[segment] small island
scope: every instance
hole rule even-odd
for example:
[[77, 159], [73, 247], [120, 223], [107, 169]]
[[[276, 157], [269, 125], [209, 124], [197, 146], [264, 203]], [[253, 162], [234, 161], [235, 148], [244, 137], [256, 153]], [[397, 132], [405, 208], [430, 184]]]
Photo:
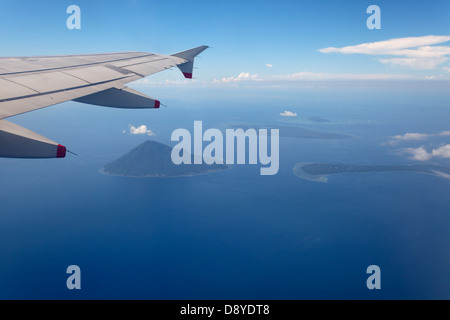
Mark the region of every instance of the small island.
[[338, 139], [344, 139], [351, 138], [351, 136], [345, 134], [329, 132], [319, 131], [298, 127], [279, 125], [257, 126], [250, 127], [249, 125], [230, 125], [229, 128], [235, 129], [239, 128], [245, 130], [252, 128], [256, 130], [263, 129], [279, 129], [279, 133], [280, 137], [289, 138], [315, 139], [331, 140]]
[[210, 165], [204, 164], [184, 164], [176, 165], [172, 162], [171, 157], [172, 147], [155, 141], [148, 140], [124, 155], [112, 162], [105, 165], [99, 172], [109, 175], [129, 177], [150, 178], [156, 178], [179, 177], [192, 176], [206, 174], [221, 171], [229, 167], [223, 164], [214, 164]]
[[312, 117], [310, 117], [309, 120], [313, 122], [322, 123], [327, 123], [332, 121], [321, 117], [315, 116]]
[[306, 180], [327, 183], [329, 175], [348, 173], [360, 173], [383, 172], [410, 172], [415, 173], [428, 174], [445, 178], [450, 178], [450, 168], [441, 166], [431, 165], [362, 165], [340, 164], [312, 163], [298, 163], [294, 166], [293, 171], [294, 175]]

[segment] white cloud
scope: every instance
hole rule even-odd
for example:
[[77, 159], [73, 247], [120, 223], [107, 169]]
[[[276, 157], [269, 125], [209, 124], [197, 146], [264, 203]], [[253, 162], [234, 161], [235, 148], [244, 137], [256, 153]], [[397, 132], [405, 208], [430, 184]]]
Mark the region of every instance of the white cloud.
[[226, 83], [244, 81], [258, 81], [258, 74], [253, 74], [253, 75], [248, 72], [242, 72], [236, 77], [222, 78], [222, 80], [219, 80], [215, 79], [214, 82], [215, 83], [221, 82]]
[[283, 111], [285, 112], [279, 114], [282, 116], [289, 117], [296, 117], [297, 115], [298, 114], [290, 111]]
[[394, 56], [390, 58], [379, 59], [379, 61], [385, 64], [389, 64], [418, 69], [432, 69], [448, 61], [450, 54], [450, 46], [434, 46], [432, 45], [443, 43], [450, 41], [450, 36], [440, 36], [428, 35], [430, 36], [397, 38], [379, 42], [365, 43], [353, 46], [349, 46], [340, 48], [330, 47], [318, 50], [323, 53], [361, 54], [380, 56]]
[[432, 154], [430, 154], [426, 151], [424, 147], [422, 146], [423, 147], [415, 148], [407, 148], [401, 149], [401, 151], [412, 156], [410, 157], [415, 160], [421, 161], [425, 161], [429, 160], [432, 156]]
[[[450, 41], [450, 36], [435, 36], [431, 35], [429, 36], [397, 38], [383, 41], [368, 43], [364, 43], [359, 45], [343, 47], [344, 48], [337, 48], [331, 47], [318, 50], [323, 53], [330, 53], [334, 52], [348, 54], [353, 54], [355, 53], [373, 55], [406, 55], [404, 51], [399, 51], [418, 47], [422, 52], [433, 51], [429, 48], [443, 48], [447, 49], [449, 47], [429, 47], [432, 45]], [[413, 50], [410, 50], [412, 54], [418, 53]]]
[[399, 135], [393, 136], [391, 140], [386, 143], [392, 145], [397, 145], [402, 141], [421, 141], [426, 140], [432, 137], [446, 136], [450, 136], [450, 131], [443, 131], [443, 132], [435, 134], [414, 133], [407, 133], [403, 135]]
[[413, 133], [407, 133], [403, 135], [398, 135], [393, 137], [394, 139], [401, 140], [424, 140], [431, 136], [429, 135], [431, 134]]
[[[407, 154], [411, 157], [409, 158], [420, 161], [425, 161], [429, 160], [433, 158], [439, 158], [450, 159], [450, 144], [445, 143], [438, 147], [432, 147], [433, 142], [429, 142], [429, 145], [432, 150], [429, 153], [423, 146], [416, 148], [405, 148], [398, 150], [402, 153]], [[397, 135], [392, 137], [386, 144], [394, 146], [398, 145], [401, 141], [423, 141], [427, 140], [431, 138], [441, 137], [446, 137], [450, 136], [450, 131], [443, 131], [439, 133], [430, 134], [420, 133], [407, 133], [403, 135]]]
[[155, 134], [149, 129], [148, 129], [146, 125], [142, 125], [138, 127], [136, 127], [130, 124], [129, 129], [130, 134], [135, 135], [143, 135], [154, 136]]
[[443, 67], [443, 70], [449, 72], [450, 72], [450, 67]]
[[268, 63], [264, 64], [267, 66], [265, 67], [272, 68], [273, 66], [273, 65]]
[[449, 159], [450, 157], [450, 144], [446, 144], [448, 145], [445, 145], [433, 150], [432, 151], [431, 153], [433, 157], [439, 157]]
[[425, 161], [429, 160], [434, 157], [449, 159], [450, 159], [450, 144], [448, 144], [435, 149], [434, 148], [431, 152], [427, 152], [425, 148], [422, 146], [418, 148], [406, 148], [399, 150], [410, 155], [412, 159], [420, 161]]

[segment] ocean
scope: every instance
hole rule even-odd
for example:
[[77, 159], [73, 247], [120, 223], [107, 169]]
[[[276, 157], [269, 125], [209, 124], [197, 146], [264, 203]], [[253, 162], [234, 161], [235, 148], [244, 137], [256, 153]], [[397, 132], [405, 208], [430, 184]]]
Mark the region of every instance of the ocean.
[[[328, 183], [318, 183], [300, 179], [291, 171], [297, 162], [343, 163], [365, 165], [383, 165], [421, 163], [400, 152], [402, 148], [423, 146], [429, 149], [445, 142], [445, 137], [434, 137], [424, 141], [406, 141], [396, 145], [388, 144], [392, 136], [413, 132], [433, 134], [449, 130], [450, 102], [448, 93], [410, 90], [406, 88], [354, 89], [321, 88], [288, 92], [273, 91], [238, 97], [226, 93], [206, 94], [203, 88], [184, 98], [184, 89], [160, 88], [158, 93], [166, 99], [167, 108], [159, 110], [117, 110], [83, 105], [72, 102], [8, 119], [65, 145], [79, 156], [68, 155], [65, 160], [32, 160], [0, 159], [0, 299], [446, 299], [450, 298], [450, 232], [450, 179], [404, 172], [335, 175], [329, 177]], [[193, 129], [193, 120], [202, 120], [205, 128], [224, 129], [233, 124], [249, 125], [298, 126], [312, 130], [350, 135], [347, 139], [328, 140], [280, 137], [280, 170], [276, 176], [260, 176], [260, 165], [236, 165], [222, 172], [193, 177], [141, 179], [101, 175], [100, 168], [149, 138], [173, 146], [169, 136], [175, 128]], [[77, 264], [81, 270], [81, 290], [68, 290], [66, 268]], [[366, 268], [377, 264], [381, 270], [381, 290], [368, 290]], [[154, 132], [155, 136], [129, 135], [129, 125], [139, 126], [145, 124]], [[431, 159], [432, 164], [448, 165], [448, 159]], [[285, 109], [297, 113], [296, 117], [279, 116]], [[322, 117], [330, 122], [313, 122], [310, 117]]]

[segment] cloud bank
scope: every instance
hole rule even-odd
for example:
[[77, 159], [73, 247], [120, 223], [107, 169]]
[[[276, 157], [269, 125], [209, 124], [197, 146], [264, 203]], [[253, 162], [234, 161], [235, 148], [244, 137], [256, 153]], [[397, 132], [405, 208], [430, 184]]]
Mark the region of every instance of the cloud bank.
[[292, 83], [306, 81], [349, 81], [372, 80], [405, 80], [418, 79], [409, 75], [381, 74], [354, 74], [338, 73], [334, 74], [328, 73], [318, 73], [306, 71], [299, 72], [290, 74], [280, 75], [261, 76], [257, 74], [246, 73], [242, 72], [238, 76], [234, 77], [223, 78], [220, 80], [214, 78], [213, 84], [248, 83], [265, 83], [267, 84], [276, 83], [280, 84], [285, 83]]
[[427, 152], [427, 150], [422, 146], [418, 148], [406, 148], [399, 150], [403, 152], [410, 155], [412, 159], [420, 161], [425, 161], [429, 160], [433, 158], [439, 158], [450, 159], [450, 144], [448, 144], [435, 149], [434, 148], [431, 152]]
[[407, 133], [403, 135], [397, 135], [390, 138], [392, 139], [388, 141], [387, 144], [392, 145], [398, 145], [400, 142], [405, 141], [421, 141], [426, 140], [432, 137], [439, 137], [450, 136], [450, 131], [443, 131], [443, 132], [436, 134], [413, 133]]
[[433, 69], [439, 65], [441, 65], [448, 61], [450, 57], [450, 46], [434, 46], [440, 44], [450, 41], [450, 36], [443, 36], [427, 35], [429, 36], [397, 38], [383, 41], [369, 43], [365, 43], [353, 46], [341, 47], [343, 48], [329, 47], [318, 50], [323, 53], [362, 54], [376, 56], [390, 56], [385, 58], [378, 58], [377, 60], [384, 64], [388, 64], [417, 69]]
[[241, 72], [237, 77], [233, 77], [223, 78], [220, 80], [215, 79], [214, 82], [215, 83], [221, 82], [226, 83], [234, 82], [247, 81], [260, 81], [259, 77], [258, 79], [258, 74], [251, 74], [248, 72]]

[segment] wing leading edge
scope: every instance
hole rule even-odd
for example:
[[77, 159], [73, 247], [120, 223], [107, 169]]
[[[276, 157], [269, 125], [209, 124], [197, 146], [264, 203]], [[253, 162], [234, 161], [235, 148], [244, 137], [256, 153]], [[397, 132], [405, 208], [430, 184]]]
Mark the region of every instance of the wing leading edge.
[[209, 47], [201, 46], [171, 55], [162, 55], [138, 52], [133, 52], [87, 55], [42, 57], [0, 58], [0, 157], [23, 158], [64, 158], [66, 153], [66, 148], [55, 142], [3, 119], [16, 115], [72, 100], [83, 103], [116, 108], [159, 108], [161, 102], [125, 86], [125, 84], [164, 70], [177, 66], [186, 78], [191, 79], [195, 57]]

